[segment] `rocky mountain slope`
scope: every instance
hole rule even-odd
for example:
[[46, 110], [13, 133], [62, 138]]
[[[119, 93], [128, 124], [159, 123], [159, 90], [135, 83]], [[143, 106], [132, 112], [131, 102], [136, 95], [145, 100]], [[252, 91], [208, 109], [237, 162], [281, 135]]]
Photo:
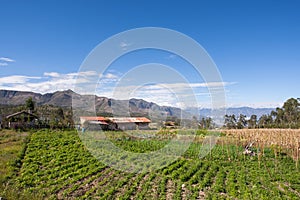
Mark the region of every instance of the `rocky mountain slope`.
[[[161, 119], [166, 118], [166, 116], [182, 118], [188, 119], [199, 115], [203, 117], [210, 117], [211, 109], [206, 109], [190, 108], [184, 111], [179, 108], [166, 106], [161, 106], [156, 104], [152, 102], [148, 102], [142, 99], [118, 100], [105, 97], [82, 95], [76, 93], [71, 90], [62, 91], [58, 91], [53, 93], [41, 94], [32, 92], [16, 91], [4, 90], [0, 90], [0, 105], [20, 105], [24, 104], [26, 100], [31, 96], [37, 105], [50, 105], [62, 107], [72, 107], [72, 98], [81, 100], [84, 99], [90, 99], [95, 100], [91, 107], [94, 109], [94, 103], [95, 105], [97, 115], [131, 116], [147, 116], [153, 118], [157, 118]], [[234, 114], [238, 116], [239, 114], [243, 114], [249, 117], [253, 114], [257, 115], [259, 117], [264, 114], [269, 114], [275, 108], [260, 108], [241, 107], [237, 108], [227, 108], [226, 113], [229, 114]], [[82, 101], [88, 105], [90, 103]]]
[[16, 91], [4, 90], [0, 90], [0, 105], [20, 105], [24, 104], [26, 100], [30, 97], [35, 101], [37, 105], [50, 105], [62, 107], [72, 107], [72, 98], [77, 99], [83, 103], [90, 104], [84, 99], [93, 99], [95, 103], [96, 113], [100, 114], [120, 116], [126, 116], [130, 115], [139, 116], [149, 116], [155, 118], [166, 118], [166, 116], [173, 116], [186, 118], [190, 118], [190, 114], [187, 113], [179, 108], [164, 106], [160, 106], [152, 102], [148, 102], [141, 99], [119, 100], [103, 97], [88, 95], [81, 95], [76, 93], [71, 90], [62, 91], [58, 91], [53, 93], [41, 94], [32, 92]]

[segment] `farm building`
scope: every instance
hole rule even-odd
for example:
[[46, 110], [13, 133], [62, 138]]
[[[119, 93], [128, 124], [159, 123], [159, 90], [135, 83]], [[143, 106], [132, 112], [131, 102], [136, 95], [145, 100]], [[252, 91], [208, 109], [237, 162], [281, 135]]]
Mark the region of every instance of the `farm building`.
[[21, 112], [14, 113], [5, 117], [5, 124], [2, 125], [9, 128], [27, 128], [34, 127], [36, 124], [38, 120], [38, 117], [30, 112], [24, 111], [19, 111]]
[[86, 122], [106, 122], [107, 120], [108, 119], [104, 117], [92, 116], [84, 116], [80, 117], [80, 122], [82, 125]]
[[110, 122], [114, 125], [116, 129], [127, 130], [144, 130], [149, 129], [149, 125], [151, 121], [147, 118], [143, 117], [116, 117], [112, 118], [108, 118]]
[[149, 123], [152, 122], [148, 119], [144, 117], [110, 117], [106, 118], [104, 117], [82, 116], [84, 117], [80, 117], [80, 122], [82, 127], [85, 127], [91, 129], [99, 129], [99, 125], [102, 130], [142, 130], [149, 129]]
[[80, 117], [80, 123], [83, 128], [89, 128], [91, 130], [99, 130], [97, 129], [101, 128], [101, 130], [109, 130], [109, 125], [107, 119], [103, 117], [91, 116], [83, 116], [85, 117]]

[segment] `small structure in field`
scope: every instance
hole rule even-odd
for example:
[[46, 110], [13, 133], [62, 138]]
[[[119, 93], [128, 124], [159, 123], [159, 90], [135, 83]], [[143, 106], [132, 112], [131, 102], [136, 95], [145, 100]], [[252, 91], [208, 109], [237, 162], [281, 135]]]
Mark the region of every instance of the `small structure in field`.
[[3, 126], [10, 128], [34, 128], [38, 121], [38, 117], [30, 112], [24, 111], [19, 111], [21, 112], [14, 113], [5, 117], [5, 123], [7, 123]]
[[145, 130], [150, 129], [149, 125], [151, 121], [147, 118], [143, 117], [107, 117], [109, 118], [94, 116], [96, 117], [90, 116], [82, 116], [84, 117], [80, 117], [80, 122], [82, 127], [85, 127], [93, 130], [98, 129], [98, 131], [101, 127], [102, 130]]
[[247, 144], [244, 148], [243, 154], [246, 155], [255, 156], [255, 152], [252, 150], [252, 146], [254, 142]]
[[154, 123], [153, 122], [149, 123], [149, 128], [155, 130], [159, 129], [157, 128], [160, 127], [158, 123]]
[[168, 129], [177, 129], [178, 127], [175, 122], [171, 121], [168, 121], [164, 122], [164, 127]]

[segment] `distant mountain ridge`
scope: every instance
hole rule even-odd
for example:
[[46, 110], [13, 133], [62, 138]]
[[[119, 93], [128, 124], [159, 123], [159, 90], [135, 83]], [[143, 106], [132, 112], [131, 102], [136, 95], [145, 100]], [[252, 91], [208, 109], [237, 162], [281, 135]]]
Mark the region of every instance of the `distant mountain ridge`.
[[75, 93], [71, 90], [53, 92], [55, 93], [49, 93], [43, 94], [31, 92], [23, 91], [2, 90], [0, 90], [0, 104], [3, 105], [20, 105], [24, 104], [26, 100], [30, 97], [39, 105], [48, 104], [56, 106], [67, 107], [71, 107], [72, 101], [72, 95]]
[[[198, 116], [199, 113], [201, 117], [209, 117], [211, 113], [211, 109], [205, 108], [200, 109], [196, 108], [189, 108], [185, 110], [182, 110], [179, 108], [167, 106], [161, 106], [157, 104], [152, 102], [148, 102], [142, 99], [118, 100], [109, 98], [90, 95], [82, 95], [78, 94], [71, 90], [59, 91], [52, 93], [41, 94], [32, 92], [20, 91], [4, 90], [0, 90], [0, 105], [20, 105], [24, 104], [26, 100], [30, 97], [39, 105], [52, 105], [62, 107], [72, 107], [72, 96], [76, 99], [80, 99], [85, 96], [90, 96], [93, 100], [95, 97], [95, 105], [97, 113], [105, 113], [107, 114], [112, 113], [120, 115], [128, 115], [128, 111], [132, 115], [142, 115], [140, 116], [152, 115], [149, 117], [158, 118], [164, 118], [167, 116], [175, 116], [179, 118], [184, 118], [188, 119], [194, 116]], [[260, 108], [241, 107], [237, 108], [226, 108], [226, 114], [230, 115], [234, 114], [237, 116], [243, 114], [249, 117], [253, 114], [257, 115], [259, 117], [265, 114], [269, 114], [275, 108]]]
[[89, 99], [94, 99], [95, 101], [96, 112], [99, 113], [109, 114], [110, 113], [116, 114], [121, 116], [125, 116], [129, 114], [144, 116], [149, 115], [154, 118], [164, 118], [167, 116], [173, 116], [185, 118], [189, 118], [191, 117], [189, 113], [187, 113], [179, 108], [166, 106], [159, 106], [158, 104], [140, 99], [120, 100], [113, 99], [105, 97], [101, 97], [93, 95], [82, 95], [78, 94], [71, 90], [62, 91], [58, 91], [53, 93], [49, 93], [43, 94], [31, 92], [22, 91], [0, 90], [0, 105], [20, 105], [24, 104], [26, 100], [30, 97], [35, 101], [37, 105], [52, 105], [62, 107], [72, 107], [72, 98], [77, 99], [85, 99], [85, 97], [89, 97]]

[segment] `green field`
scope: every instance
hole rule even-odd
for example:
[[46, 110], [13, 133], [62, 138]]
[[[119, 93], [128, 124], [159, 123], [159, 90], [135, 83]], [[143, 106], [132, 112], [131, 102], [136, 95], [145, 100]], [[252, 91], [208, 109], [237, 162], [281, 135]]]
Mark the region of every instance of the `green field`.
[[[31, 133], [16, 133], [8, 131], [1, 132], [1, 167], [1, 185], [0, 197], [7, 199], [108, 199], [300, 199], [300, 172], [292, 158], [283, 152], [275, 156], [273, 150], [266, 147], [263, 156], [246, 156], [242, 154], [242, 146], [230, 144], [218, 143], [206, 157], [199, 159], [202, 138], [205, 132], [196, 138], [187, 151], [178, 159], [167, 166], [147, 172], [137, 173], [126, 172], [107, 166], [92, 155], [82, 143], [76, 131], [59, 131], [42, 130]], [[139, 133], [133, 133], [128, 136], [120, 132], [109, 132], [105, 135], [113, 143], [126, 151], [144, 153], [159, 149], [166, 145], [174, 135], [166, 133], [157, 134], [147, 131]], [[154, 136], [140, 138], [141, 134]], [[138, 138], [133, 134], [140, 134]], [[96, 139], [102, 141], [102, 137]]]

